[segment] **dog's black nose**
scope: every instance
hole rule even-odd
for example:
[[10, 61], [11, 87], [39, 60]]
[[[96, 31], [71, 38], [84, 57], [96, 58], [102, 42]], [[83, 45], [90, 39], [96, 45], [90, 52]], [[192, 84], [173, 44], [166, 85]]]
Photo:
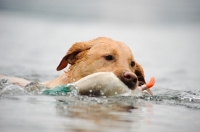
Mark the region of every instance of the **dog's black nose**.
[[136, 75], [135, 74], [135, 73], [128, 71], [126, 71], [122, 73], [122, 80], [128, 87], [129, 88], [133, 90], [137, 87], [135, 87], [137, 83], [137, 79], [138, 80]]

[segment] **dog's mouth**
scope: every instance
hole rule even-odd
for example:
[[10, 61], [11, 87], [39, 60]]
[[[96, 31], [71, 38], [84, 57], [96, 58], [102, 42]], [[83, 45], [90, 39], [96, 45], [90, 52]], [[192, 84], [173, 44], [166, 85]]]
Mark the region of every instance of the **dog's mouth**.
[[141, 86], [145, 84], [145, 82], [141, 81], [137, 81], [139, 82], [138, 86]]

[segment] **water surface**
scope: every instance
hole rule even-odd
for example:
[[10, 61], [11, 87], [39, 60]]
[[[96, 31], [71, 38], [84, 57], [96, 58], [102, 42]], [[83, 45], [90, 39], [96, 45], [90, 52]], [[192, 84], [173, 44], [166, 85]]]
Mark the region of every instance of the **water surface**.
[[[101, 97], [99, 98], [83, 96], [44, 96], [36, 94], [35, 92], [27, 94], [16, 92], [6, 93], [0, 95], [0, 131], [10, 132], [13, 131], [73, 131], [77, 132], [82, 131], [94, 131], [98, 132], [107, 131], [139, 131], [137, 132], [151, 131], [156, 132], [161, 131], [165, 132], [174, 131], [178, 132], [199, 131], [200, 111], [200, 86], [198, 85], [200, 78], [199, 47], [200, 37], [200, 12], [198, 0], [174, 1], [170, 0], [165, 2], [159, 0], [147, 1], [143, 0], [139, 2], [133, 1], [122, 2], [117, 0], [115, 4], [108, 0], [103, 0], [100, 2], [88, 1], [77, 4], [76, 0], [72, 2], [66, 1], [37, 1], [37, 0], [26, 2], [22, 0], [15, 1], [5, 0], [1, 0], [0, 7], [0, 74], [25, 78], [32, 81], [38, 81], [40, 82], [54, 79], [63, 73], [63, 71], [57, 72], [56, 68], [62, 58], [73, 43], [81, 41], [87, 41], [100, 36], [106, 36], [122, 42], [128, 45], [133, 52], [135, 59], [144, 67], [147, 82], [153, 75], [156, 79], [156, 84], [153, 89], [155, 97]], [[10, 89], [16, 89], [19, 87], [14, 86]], [[4, 85], [1, 89], [5, 89]]]

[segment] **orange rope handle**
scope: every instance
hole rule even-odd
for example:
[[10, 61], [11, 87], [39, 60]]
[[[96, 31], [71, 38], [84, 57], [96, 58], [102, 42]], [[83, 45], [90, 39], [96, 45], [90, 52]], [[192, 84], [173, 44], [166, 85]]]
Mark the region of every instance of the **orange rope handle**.
[[143, 85], [138, 87], [139, 90], [142, 91], [146, 90], [149, 94], [153, 96], [153, 94], [150, 89], [153, 85], [154, 87], [155, 82], [155, 78], [153, 77], [152, 77], [149, 82], [149, 83]]
[[152, 77], [149, 82], [149, 83], [146, 84], [146, 88], [151, 88], [155, 83], [155, 79], [156, 78]]

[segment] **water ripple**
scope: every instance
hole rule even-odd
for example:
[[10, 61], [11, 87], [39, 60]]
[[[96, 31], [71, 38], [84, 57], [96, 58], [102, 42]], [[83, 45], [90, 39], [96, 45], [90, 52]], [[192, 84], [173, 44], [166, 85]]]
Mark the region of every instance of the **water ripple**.
[[[124, 97], [111, 97], [107, 98], [102, 96], [102, 98], [95, 98], [85, 96], [81, 96], [77, 94], [76, 95], [75, 97], [79, 100], [91, 102], [92, 99], [94, 101], [92, 102], [102, 103], [102, 102], [106, 103], [116, 101], [122, 102], [130, 104], [132, 102], [137, 102], [137, 101], [142, 99], [144, 101], [150, 101], [153, 103], [159, 104], [174, 105], [179, 105], [184, 106], [189, 108], [200, 109], [200, 89], [188, 91], [182, 91], [178, 90], [166, 89], [161, 88], [159, 89], [154, 89], [154, 96], [149, 96], [147, 95], [139, 97], [130, 96]], [[32, 82], [24, 87], [25, 88], [22, 88], [16, 85], [11, 83], [7, 80], [6, 79], [2, 79], [1, 81], [0, 79], [0, 95], [41, 95], [42, 91], [46, 89], [47, 88], [37, 82]], [[74, 95], [74, 93], [73, 92], [66, 95], [64, 96], [69, 97], [73, 97]], [[60, 94], [58, 95], [54, 95], [56, 96], [60, 96]], [[104, 98], [106, 98], [107, 101], [106, 102]]]
[[164, 89], [156, 91], [154, 96], [150, 97], [151, 96], [146, 96], [142, 97], [146, 100], [149, 100], [154, 102], [158, 104], [176, 105], [187, 106], [185, 107], [191, 108], [195, 108], [200, 109], [200, 89], [189, 91], [183, 91], [168, 89]]

